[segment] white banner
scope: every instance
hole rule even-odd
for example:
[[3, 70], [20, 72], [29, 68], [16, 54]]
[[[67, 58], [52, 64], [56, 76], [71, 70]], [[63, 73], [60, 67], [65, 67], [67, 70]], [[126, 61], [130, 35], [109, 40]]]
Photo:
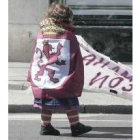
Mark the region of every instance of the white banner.
[[81, 36], [77, 35], [76, 34], [77, 39], [80, 44], [80, 47], [83, 58], [84, 66], [85, 81], [84, 85], [84, 89], [93, 91], [94, 92], [98, 92], [105, 93], [121, 97], [129, 99], [132, 99], [132, 69], [124, 65], [119, 62], [115, 62], [113, 61], [108, 57], [94, 50]]

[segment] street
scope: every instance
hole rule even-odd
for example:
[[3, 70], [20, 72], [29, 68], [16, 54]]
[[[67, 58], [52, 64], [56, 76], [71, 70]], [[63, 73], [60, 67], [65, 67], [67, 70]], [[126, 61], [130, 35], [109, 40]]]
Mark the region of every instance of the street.
[[132, 115], [111, 114], [80, 114], [80, 120], [83, 124], [92, 126], [93, 130], [90, 132], [79, 137], [71, 137], [71, 132], [69, 127], [69, 123], [65, 114], [53, 114], [52, 119], [52, 125], [59, 129], [61, 134], [60, 136], [42, 136], [39, 134], [40, 130], [40, 115], [38, 114], [31, 114], [25, 113], [27, 114], [21, 113], [12, 113], [14, 114], [9, 114], [9, 140], [59, 140], [74, 140], [72, 139], [84, 140], [86, 139], [91, 140], [132, 140]]

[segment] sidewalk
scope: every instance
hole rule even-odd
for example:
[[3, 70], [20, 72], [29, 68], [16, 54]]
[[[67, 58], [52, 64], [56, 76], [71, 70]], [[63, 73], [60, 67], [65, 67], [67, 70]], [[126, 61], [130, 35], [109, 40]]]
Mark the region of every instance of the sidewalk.
[[[9, 113], [23, 113], [27, 112], [32, 113], [38, 113], [39, 111], [39, 109], [34, 108], [33, 105], [33, 98], [32, 93], [29, 87], [29, 83], [26, 80], [29, 64], [30, 63], [15, 63], [9, 62], [9, 72], [8, 74], [9, 78], [8, 85], [9, 91], [8, 95], [9, 99]], [[80, 106], [80, 112], [83, 113], [110, 113], [127, 114], [131, 114], [132, 112], [132, 101], [118, 97], [102, 93], [95, 93], [87, 91], [84, 88], [82, 96], [79, 98]], [[131, 63], [130, 65], [128, 63], [128, 67], [129, 66], [131, 67]]]

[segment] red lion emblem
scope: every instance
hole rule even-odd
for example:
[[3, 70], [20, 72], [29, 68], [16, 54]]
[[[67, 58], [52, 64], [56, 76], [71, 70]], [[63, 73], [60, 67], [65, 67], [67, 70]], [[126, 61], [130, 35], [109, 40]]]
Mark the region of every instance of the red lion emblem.
[[[47, 68], [47, 65], [54, 64], [54, 63], [58, 65], [66, 65], [66, 61], [65, 60], [61, 60], [61, 63], [58, 59], [58, 57], [61, 53], [60, 51], [63, 46], [59, 43], [58, 43], [57, 47], [57, 51], [55, 53], [51, 53], [52, 49], [53, 49], [51, 44], [49, 44], [49, 41], [44, 40], [43, 43], [43, 51], [42, 51], [38, 48], [36, 48], [36, 52], [37, 54], [39, 50], [41, 54], [40, 58], [41, 59], [37, 62], [40, 69], [37, 73], [36, 75], [35, 73], [35, 80], [39, 81], [42, 79], [38, 77], [43, 75], [45, 70], [49, 71], [48, 72], [48, 75], [50, 79], [50, 81], [54, 82], [55, 83], [59, 82], [59, 79], [58, 78], [54, 78], [55, 70], [53, 70], [49, 68]], [[41, 65], [39, 64], [43, 62], [42, 58], [43, 54], [44, 54], [48, 61], [46, 64]]]

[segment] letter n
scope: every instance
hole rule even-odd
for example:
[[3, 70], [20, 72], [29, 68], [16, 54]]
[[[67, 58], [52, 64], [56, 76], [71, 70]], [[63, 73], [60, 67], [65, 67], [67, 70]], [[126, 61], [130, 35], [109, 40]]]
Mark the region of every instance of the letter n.
[[109, 75], [103, 76], [105, 77], [100, 77], [99, 79], [99, 77], [101, 74], [101, 72], [97, 73], [97, 75], [93, 78], [92, 78], [89, 84], [90, 86], [94, 84], [95, 82], [100, 81], [102, 82], [99, 84], [99, 88], [101, 88], [106, 80], [108, 79]]

